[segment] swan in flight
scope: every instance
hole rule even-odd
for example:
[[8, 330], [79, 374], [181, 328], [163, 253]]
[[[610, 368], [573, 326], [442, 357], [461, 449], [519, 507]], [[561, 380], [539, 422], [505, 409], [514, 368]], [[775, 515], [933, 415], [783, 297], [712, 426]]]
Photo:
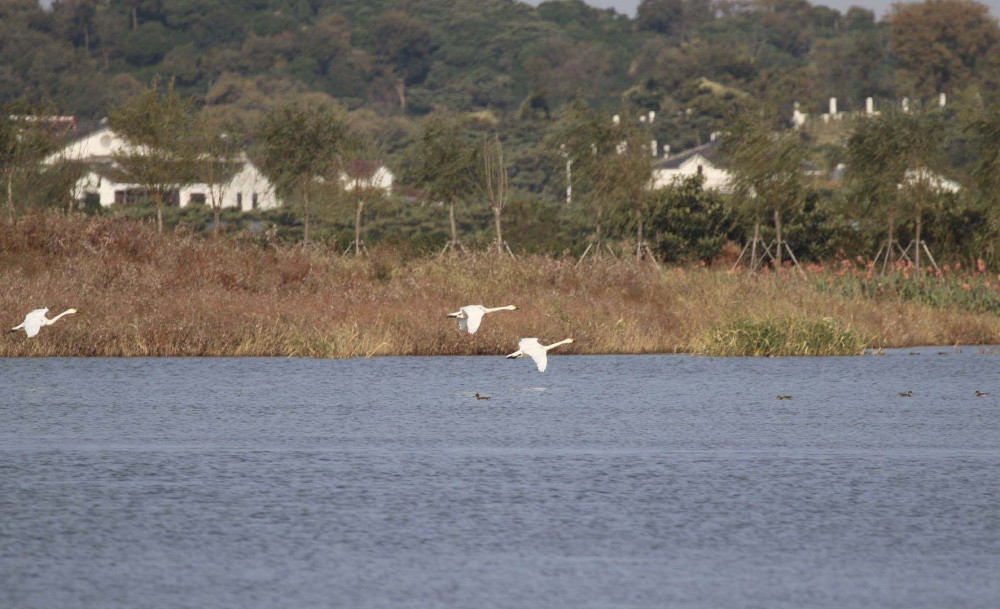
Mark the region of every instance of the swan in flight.
[[540, 372], [545, 372], [547, 365], [547, 352], [552, 349], [561, 345], [575, 342], [573, 338], [569, 338], [546, 346], [539, 343], [537, 338], [524, 338], [519, 341], [519, 350], [506, 356], [509, 359], [518, 358], [526, 355], [532, 358], [536, 364]]
[[470, 334], [474, 334], [478, 329], [485, 314], [505, 310], [513, 311], [518, 309], [515, 305], [511, 305], [493, 308], [487, 308], [482, 305], [468, 305], [463, 307], [457, 312], [448, 314], [448, 318], [455, 318], [459, 319], [459, 326], [460, 330], [467, 329]]
[[51, 319], [44, 317], [49, 310], [48, 308], [43, 308], [34, 310], [28, 313], [22, 323], [10, 330], [17, 331], [23, 329], [28, 337], [35, 337], [39, 332], [41, 327], [53, 324], [63, 316], [76, 313], [76, 309], [69, 309]]

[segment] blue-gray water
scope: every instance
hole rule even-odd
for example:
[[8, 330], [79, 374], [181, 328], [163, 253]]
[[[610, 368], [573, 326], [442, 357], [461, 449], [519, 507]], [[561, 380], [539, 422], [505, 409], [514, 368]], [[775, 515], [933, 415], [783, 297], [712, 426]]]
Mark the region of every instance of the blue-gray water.
[[996, 608], [1000, 599], [1000, 354], [936, 348], [852, 358], [720, 359], [679, 356], [557, 356], [542, 375], [527, 361], [495, 357], [328, 360], [278, 359], [0, 359], [0, 608], [538, 607], [825, 608]]

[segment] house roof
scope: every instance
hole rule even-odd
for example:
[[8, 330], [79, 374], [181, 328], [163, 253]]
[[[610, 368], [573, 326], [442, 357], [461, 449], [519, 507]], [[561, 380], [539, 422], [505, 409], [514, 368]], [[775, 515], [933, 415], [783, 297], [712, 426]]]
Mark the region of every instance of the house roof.
[[[725, 168], [727, 164], [719, 148], [719, 140], [717, 139], [654, 162], [653, 169], [678, 169], [685, 163], [694, 157], [699, 156], [713, 166], [719, 168]], [[803, 158], [800, 163], [802, 170], [808, 173], [815, 173], [819, 171], [819, 166]]]
[[719, 143], [717, 139], [709, 142], [667, 157], [654, 162], [653, 169], [677, 169], [684, 163], [696, 155], [701, 157], [716, 166], [722, 166], [723, 164], [719, 150]]
[[352, 159], [347, 162], [344, 168], [346, 173], [353, 177], [361, 177], [373, 175], [386, 165], [380, 160]]

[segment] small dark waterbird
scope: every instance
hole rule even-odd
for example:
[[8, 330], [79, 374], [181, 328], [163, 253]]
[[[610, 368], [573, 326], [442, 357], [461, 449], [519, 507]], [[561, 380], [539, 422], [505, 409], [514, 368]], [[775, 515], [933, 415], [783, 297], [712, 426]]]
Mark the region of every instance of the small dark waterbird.
[[478, 392], [476, 393], [475, 394], [475, 398], [478, 400], [490, 400], [491, 398], [492, 397], [486, 395], [482, 395]]
[[905, 392], [900, 391], [899, 394], [900, 397], [912, 397], [913, 395], [913, 390], [909, 390]]
[[978, 397], [982, 397], [989, 396], [989, 393], [985, 391], [977, 390], [975, 392], [975, 396]]
[[777, 399], [782, 400], [789, 400], [793, 398], [793, 396], [791, 395], [779, 395], [778, 394]]

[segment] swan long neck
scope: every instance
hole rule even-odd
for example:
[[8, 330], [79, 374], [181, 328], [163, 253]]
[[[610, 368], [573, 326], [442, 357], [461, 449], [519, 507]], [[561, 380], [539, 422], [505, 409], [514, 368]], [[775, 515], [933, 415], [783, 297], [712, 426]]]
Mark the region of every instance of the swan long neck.
[[75, 313], [76, 311], [73, 309], [69, 309], [50, 319], [45, 319], [45, 324], [50, 325], [54, 323], [62, 317], [66, 315]]
[[546, 351], [550, 350], [561, 345], [571, 343], [575, 340], [571, 338], [568, 338], [561, 341], [548, 345], [544, 347]]
[[505, 310], [516, 310], [516, 305], [509, 305], [505, 306], [491, 308], [484, 308], [484, 313], [488, 313]]

